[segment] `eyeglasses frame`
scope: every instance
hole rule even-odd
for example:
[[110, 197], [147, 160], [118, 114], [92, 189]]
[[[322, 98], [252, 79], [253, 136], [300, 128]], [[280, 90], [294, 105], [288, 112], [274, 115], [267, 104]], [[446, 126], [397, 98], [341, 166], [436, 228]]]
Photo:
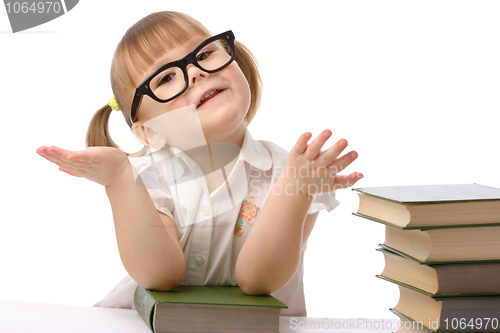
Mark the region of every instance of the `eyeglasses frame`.
[[[210, 37], [201, 43], [185, 57], [176, 61], [170, 62], [158, 68], [136, 88], [132, 104], [130, 118], [132, 123], [135, 122], [138, 110], [142, 101], [144, 95], [147, 95], [157, 102], [164, 103], [168, 102], [182, 95], [189, 88], [189, 79], [187, 71], [187, 65], [192, 64], [201, 70], [209, 74], [217, 72], [227, 67], [234, 61], [236, 52], [235, 51], [235, 38], [233, 32], [230, 30], [223, 33]], [[184, 75], [185, 87], [177, 94], [170, 98], [162, 100], [153, 93], [150, 88], [150, 83], [156, 75], [171, 67], [180, 67]], [[207, 45], [218, 39], [226, 39], [231, 50], [231, 59], [223, 66], [214, 70], [207, 70], [201, 67], [196, 60], [196, 54]]]

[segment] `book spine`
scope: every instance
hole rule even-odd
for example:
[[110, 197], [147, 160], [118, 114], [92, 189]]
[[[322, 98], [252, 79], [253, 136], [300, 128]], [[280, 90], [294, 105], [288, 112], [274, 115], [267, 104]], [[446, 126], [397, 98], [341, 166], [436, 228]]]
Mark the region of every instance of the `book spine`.
[[154, 332], [153, 327], [153, 322], [154, 308], [157, 300], [153, 298], [151, 294], [144, 288], [139, 285], [136, 288], [134, 296], [134, 301], [135, 307], [137, 311], [151, 330]]

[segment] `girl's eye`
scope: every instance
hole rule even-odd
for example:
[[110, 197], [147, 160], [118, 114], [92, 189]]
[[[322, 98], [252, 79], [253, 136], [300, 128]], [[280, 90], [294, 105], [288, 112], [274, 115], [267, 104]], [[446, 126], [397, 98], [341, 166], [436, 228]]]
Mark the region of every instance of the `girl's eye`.
[[202, 61], [206, 59], [211, 53], [211, 51], [206, 50], [208, 51], [203, 51], [203, 52], [198, 54], [196, 58], [197, 61]]
[[160, 78], [158, 82], [158, 86], [162, 86], [160, 85], [168, 83], [174, 78], [175, 74], [176, 73], [167, 73]]

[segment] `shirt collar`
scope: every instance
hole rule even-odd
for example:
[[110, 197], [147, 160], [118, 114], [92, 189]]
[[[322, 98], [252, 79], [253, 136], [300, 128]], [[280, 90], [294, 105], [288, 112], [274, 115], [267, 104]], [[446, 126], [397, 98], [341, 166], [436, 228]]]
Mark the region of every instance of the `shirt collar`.
[[263, 144], [258, 141], [253, 139], [248, 128], [246, 127], [242, 148], [239, 157], [254, 167], [266, 171], [270, 169], [272, 165], [272, 161], [271, 156], [269, 151]]
[[[272, 160], [270, 152], [263, 144], [258, 141], [253, 139], [248, 128], [246, 126], [242, 147], [238, 159], [241, 159], [248, 163], [253, 167], [266, 171], [272, 167]], [[177, 166], [181, 165], [186, 166], [194, 173], [200, 167], [190, 157], [181, 150], [174, 146], [170, 146], [170, 151], [169, 155], [174, 157]], [[181, 178], [184, 173], [179, 171], [176, 178]]]

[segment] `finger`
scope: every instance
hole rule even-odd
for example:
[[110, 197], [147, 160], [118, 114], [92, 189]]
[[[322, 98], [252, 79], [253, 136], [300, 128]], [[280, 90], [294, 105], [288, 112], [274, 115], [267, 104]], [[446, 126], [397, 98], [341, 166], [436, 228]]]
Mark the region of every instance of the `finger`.
[[340, 172], [350, 165], [353, 161], [357, 159], [358, 155], [356, 151], [352, 151], [340, 157], [335, 160], [329, 165], [327, 167], [331, 169], [334, 169], [336, 173]]
[[365, 177], [362, 173], [355, 172], [345, 176], [347, 175], [337, 175], [334, 182], [334, 187], [335, 189], [346, 188], [353, 186], [356, 182]]
[[293, 148], [297, 154], [303, 154], [307, 147], [308, 140], [310, 139], [312, 135], [310, 132], [305, 132], [307, 133], [302, 134], [299, 138]]
[[326, 129], [319, 135], [315, 138], [311, 144], [307, 149], [305, 153], [307, 157], [311, 160], [313, 160], [317, 157], [320, 152], [321, 149], [324, 144], [332, 134], [331, 130]]
[[343, 150], [348, 146], [348, 142], [344, 139], [340, 139], [337, 143], [332, 146], [327, 150], [321, 153], [320, 154], [317, 158], [318, 161], [320, 165], [329, 165], [338, 158], [338, 157]]
[[46, 153], [42, 153], [41, 156], [50, 162], [58, 165], [65, 163], [63, 161], [56, 157]]
[[78, 151], [72, 151], [68, 153], [66, 157], [69, 161], [76, 162], [91, 162], [94, 160], [93, 155], [95, 158], [96, 147], [91, 147], [86, 149]]
[[51, 146], [47, 148], [47, 153], [61, 160], [63, 160], [67, 161], [67, 155], [72, 152], [55, 146]]
[[47, 154], [47, 148], [49, 147], [45, 146], [40, 146], [42, 147], [37, 148], [36, 153], [42, 156], [45, 154]]
[[42, 155], [42, 156], [51, 162], [60, 165], [71, 165], [70, 162], [69, 162], [64, 159], [62, 159], [58, 156], [47, 153], [48, 154]]
[[57, 157], [42, 151], [40, 154], [41, 156], [50, 162], [55, 164], [66, 169], [70, 168], [75, 165], [74, 164], [74, 163], [63, 160]]
[[36, 151], [37, 154], [46, 159], [50, 161], [51, 155], [49, 155], [47, 151], [48, 147], [44, 146], [40, 146]]
[[80, 157], [82, 152], [80, 151], [71, 151], [54, 146], [52, 146], [47, 148], [47, 155], [43, 156], [53, 159], [54, 163], [67, 168], [71, 166], [81, 166], [83, 165], [82, 161]]
[[65, 168], [60, 167], [59, 170], [69, 174], [70, 175], [77, 177], [82, 177], [82, 176], [75, 172], [71, 170], [63, 169]]

